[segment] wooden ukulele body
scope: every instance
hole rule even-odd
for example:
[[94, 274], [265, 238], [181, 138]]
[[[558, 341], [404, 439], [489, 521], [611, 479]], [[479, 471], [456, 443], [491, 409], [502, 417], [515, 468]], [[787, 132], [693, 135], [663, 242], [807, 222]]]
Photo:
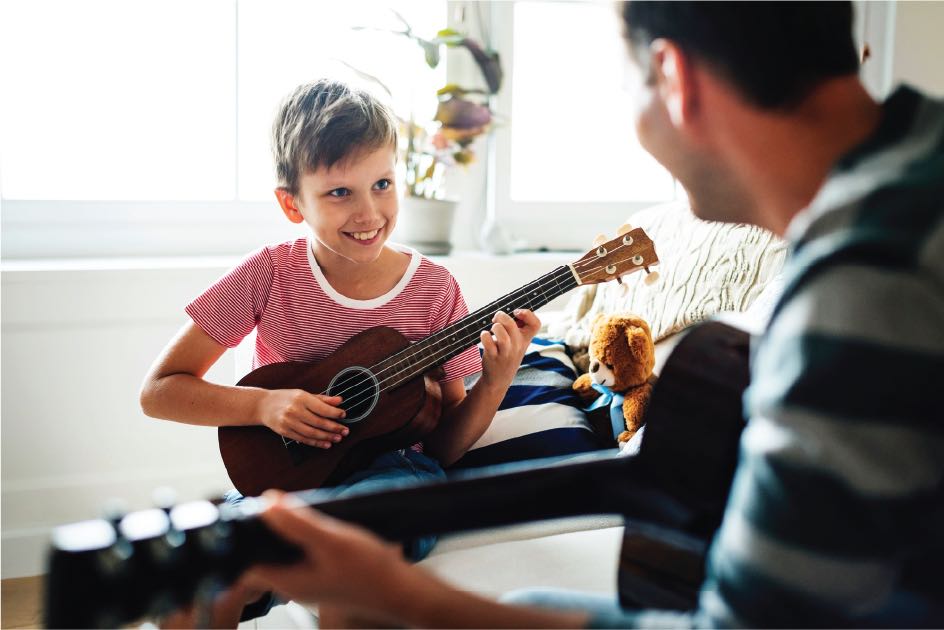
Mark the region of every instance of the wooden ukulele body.
[[383, 384], [393, 376], [371, 368], [411, 344], [400, 332], [387, 327], [375, 327], [357, 334], [325, 359], [313, 362], [286, 362], [270, 364], [256, 369], [239, 381], [238, 385], [271, 389], [300, 389], [316, 394], [342, 395], [341, 406], [349, 412], [344, 422], [350, 429], [349, 435], [328, 449], [315, 448], [295, 442], [286, 443], [281, 436], [264, 426], [219, 427], [219, 447], [225, 466], [237, 490], [247, 496], [256, 496], [270, 488], [294, 491], [335, 484], [382, 453], [408, 447], [421, 439], [437, 426], [441, 408], [441, 392], [438, 382], [429, 376], [418, 377], [393, 387]]

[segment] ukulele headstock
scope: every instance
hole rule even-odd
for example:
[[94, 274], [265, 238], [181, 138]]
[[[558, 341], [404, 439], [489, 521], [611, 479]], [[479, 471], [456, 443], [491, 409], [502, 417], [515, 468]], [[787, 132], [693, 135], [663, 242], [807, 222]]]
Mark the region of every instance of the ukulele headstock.
[[595, 242], [596, 247], [570, 265], [579, 285], [605, 282], [616, 279], [621, 282], [622, 277], [643, 269], [649, 275], [645, 281], [650, 285], [658, 276], [657, 272], [651, 272], [650, 267], [659, 263], [652, 241], [642, 228], [632, 228], [627, 224], [618, 229], [618, 237], [608, 240], [602, 235], [598, 236]]

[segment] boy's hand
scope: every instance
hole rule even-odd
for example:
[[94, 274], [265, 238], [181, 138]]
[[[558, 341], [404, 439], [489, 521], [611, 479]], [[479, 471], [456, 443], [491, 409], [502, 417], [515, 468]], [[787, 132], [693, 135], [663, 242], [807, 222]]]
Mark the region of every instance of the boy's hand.
[[528, 346], [540, 327], [540, 321], [536, 315], [527, 309], [514, 310], [514, 318], [501, 311], [496, 312], [490, 331], [483, 331], [480, 336], [483, 347], [483, 372], [481, 380], [489, 385], [505, 389], [511, 384]]
[[349, 429], [333, 420], [345, 418], [345, 411], [337, 406], [342, 401], [342, 397], [314, 394], [298, 389], [268, 390], [261, 401], [256, 415], [263, 425], [282, 436], [315, 447], [328, 449], [334, 443], [338, 442], [349, 433]]

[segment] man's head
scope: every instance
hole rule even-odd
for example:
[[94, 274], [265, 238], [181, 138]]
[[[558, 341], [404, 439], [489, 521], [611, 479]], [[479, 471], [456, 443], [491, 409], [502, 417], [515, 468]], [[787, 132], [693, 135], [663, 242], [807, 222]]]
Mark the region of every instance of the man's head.
[[397, 130], [396, 119], [389, 109], [368, 93], [335, 81], [322, 80], [300, 86], [285, 99], [280, 107], [273, 126], [272, 145], [279, 185], [275, 193], [283, 212], [294, 223], [307, 223], [314, 237], [314, 252], [321, 264], [334, 259], [366, 264], [377, 259], [396, 224], [398, 202], [395, 181]]
[[622, 5], [624, 32], [632, 54], [645, 71], [650, 60], [649, 49], [654, 40], [665, 39], [674, 42], [687, 53], [704, 61], [733, 84], [745, 99], [762, 108], [789, 110], [826, 79], [855, 73], [858, 68], [858, 59], [852, 35], [852, 6], [850, 2], [703, 2], [695, 0], [674, 2], [630, 1]]
[[[636, 0], [620, 4], [624, 33], [635, 75], [633, 85], [637, 134], [642, 145], [676, 176], [689, 194], [694, 213], [706, 219], [755, 223], [760, 203], [755, 179], [747, 180], [745, 165], [756, 164], [762, 153], [760, 144], [766, 133], [786, 129], [791, 117], [828, 81], [856, 75], [858, 60], [852, 36], [852, 8], [849, 2], [665, 2]], [[743, 149], [753, 150], [755, 155], [749, 157]], [[784, 146], [770, 147], [783, 153]]]

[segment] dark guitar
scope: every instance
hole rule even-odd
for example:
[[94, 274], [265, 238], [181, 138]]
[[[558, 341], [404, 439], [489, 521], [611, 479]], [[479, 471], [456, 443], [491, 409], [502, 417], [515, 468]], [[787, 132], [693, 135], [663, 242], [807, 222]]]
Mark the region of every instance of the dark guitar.
[[371, 328], [354, 336], [326, 359], [315, 362], [281, 362], [260, 367], [241, 379], [237, 385], [276, 389], [288, 388], [341, 396], [350, 433], [343, 441], [324, 451], [283, 437], [265, 427], [221, 427], [218, 432], [220, 452], [229, 475], [236, 488], [245, 496], [257, 496], [271, 487], [292, 491], [333, 485], [380, 454], [412, 445], [435, 428], [439, 418], [439, 385], [426, 374], [478, 342], [481, 331], [490, 329], [492, 316], [498, 309], [509, 313], [521, 307], [534, 310], [578, 286], [612, 280], [659, 263], [653, 245], [642, 229], [636, 228], [598, 246], [570, 265], [565, 265], [504, 296], [422, 340], [411, 343], [397, 331], [386, 327]]
[[[317, 490], [297, 493], [302, 500], [328, 514], [369, 528], [389, 540], [401, 540], [420, 535], [453, 532], [580, 514], [619, 514], [627, 519], [619, 570], [620, 600], [627, 606], [693, 607], [702, 576], [704, 551], [721, 518], [735, 465], [742, 420], [741, 395], [748, 382], [747, 334], [716, 322], [695, 327], [670, 356], [654, 389], [646, 418], [646, 432], [639, 455], [632, 457], [607, 457], [496, 474], [485, 470], [451, 481], [325, 502]], [[63, 526], [54, 530], [48, 565], [44, 613], [47, 627], [116, 627], [150, 615], [157, 615], [215, 593], [256, 562], [290, 563], [298, 557], [298, 550], [270, 533], [258, 518], [259, 503], [251, 499], [237, 507], [200, 501], [131, 513], [113, 521], [93, 520]]]

